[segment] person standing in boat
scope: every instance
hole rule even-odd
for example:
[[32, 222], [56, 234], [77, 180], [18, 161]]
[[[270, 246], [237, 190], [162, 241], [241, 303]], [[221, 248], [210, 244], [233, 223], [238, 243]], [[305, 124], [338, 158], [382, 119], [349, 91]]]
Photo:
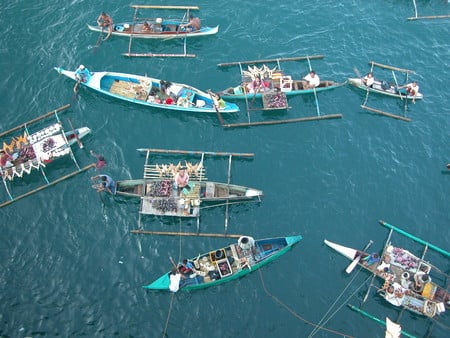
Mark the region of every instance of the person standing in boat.
[[182, 24], [178, 27], [183, 28], [185, 28], [186, 31], [191, 32], [200, 30], [201, 24], [201, 22], [199, 18], [192, 15], [189, 16], [190, 21], [189, 22], [185, 24]]
[[110, 36], [113, 30], [113, 21], [111, 17], [111, 16], [104, 12], [101, 12], [101, 13], [97, 19], [98, 26], [102, 27], [102, 33], [105, 28], [109, 29], [108, 30], [108, 34], [106, 38], [103, 40], [107, 40]]
[[319, 86], [320, 84], [320, 79], [319, 77], [314, 70], [311, 70], [303, 79], [303, 88], [308, 89], [315, 88]]
[[174, 184], [176, 189], [181, 190], [188, 185], [189, 181], [189, 176], [184, 167], [182, 167], [176, 174], [174, 178]]
[[371, 72], [370, 72], [365, 76], [363, 77], [362, 82], [368, 87], [372, 88], [374, 81], [373, 73]]
[[102, 174], [104, 175], [98, 175], [91, 177], [91, 180], [101, 179], [101, 183], [97, 185], [95, 185], [96, 191], [99, 192], [105, 191], [110, 193], [113, 195], [117, 194], [116, 193], [116, 183], [110, 176], [106, 175]]

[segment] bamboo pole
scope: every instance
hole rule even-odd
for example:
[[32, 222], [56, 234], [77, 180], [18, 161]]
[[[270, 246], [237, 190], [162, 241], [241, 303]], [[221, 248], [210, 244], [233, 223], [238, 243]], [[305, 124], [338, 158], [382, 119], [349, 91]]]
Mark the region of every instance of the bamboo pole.
[[415, 74], [415, 71], [401, 68], [396, 67], [388, 65], [386, 65], [372, 61], [369, 62], [370, 65], [379, 66], [377, 67], [393, 70], [403, 72], [411, 74]]
[[198, 10], [201, 9], [197, 6], [166, 6], [160, 5], [162, 6], [156, 5], [131, 5], [129, 6], [133, 8], [152, 9], [168, 9], [187, 10]]
[[65, 110], [69, 108], [70, 106], [70, 104], [66, 104], [66, 105], [60, 107], [52, 111], [38, 117], [22, 124], [18, 126], [4, 132], [0, 133], [0, 137], [2, 137], [10, 133], [25, 127], [25, 126], [29, 125], [46, 118], [49, 116], [54, 114]]
[[419, 238], [413, 235], [409, 234], [409, 233], [386, 222], [380, 219], [379, 223], [384, 226], [393, 230], [417, 242], [423, 245], [425, 245], [434, 250], [444, 255], [445, 256], [450, 257], [450, 252], [449, 252]]
[[28, 196], [54, 185], [79, 174], [87, 170], [96, 166], [96, 165], [97, 164], [93, 163], [84, 167], [79, 170], [73, 172], [55, 180], [45, 185], [39, 187], [26, 193], [16, 197], [12, 200], [7, 201], [1, 204], [0, 203], [0, 208], [1, 208]]
[[359, 106], [363, 109], [369, 110], [369, 111], [373, 112], [386, 116], [408, 122], [412, 121], [411, 120], [411, 119], [401, 116], [393, 114], [386, 112], [373, 108], [363, 105]]
[[168, 150], [164, 149], [146, 148], [138, 148], [137, 151], [142, 152], [162, 153], [165, 154], [176, 154], [197, 155], [202, 155], [202, 154], [214, 156], [231, 156], [229, 155], [240, 157], [253, 157], [256, 155], [253, 153], [241, 153], [219, 152], [198, 151], [180, 150]]
[[450, 18], [450, 15], [439, 15], [435, 16], [424, 16], [410, 17], [406, 19], [408, 20], [413, 20], [430, 19], [435, 19]]
[[325, 57], [322, 55], [314, 55], [312, 56], [308, 56], [292, 57], [273, 59], [264, 59], [249, 61], [240, 61], [236, 62], [222, 63], [218, 64], [218, 67], [223, 67], [236, 65], [261, 63], [275, 62], [282, 61], [297, 61], [311, 59], [320, 59]]
[[210, 237], [231, 238], [238, 238], [242, 236], [243, 235], [233, 234], [226, 234], [204, 233], [182, 232], [167, 232], [159, 231], [137, 230], [131, 230], [131, 233], [137, 234], [154, 235], [158, 235], [179, 236], [189, 236], [206, 237]]
[[333, 119], [342, 118], [342, 114], [329, 114], [331, 115], [314, 116], [310, 117], [298, 118], [283, 120], [264, 121], [245, 123], [226, 124], [222, 125], [223, 127], [227, 128], [242, 127], [246, 127], [262, 125], [268, 125], [283, 124], [300, 122], [304, 122], [318, 120]]
[[196, 56], [196, 54], [164, 54], [146, 53], [122, 53], [123, 56], [132, 57], [182, 57], [195, 58]]
[[[378, 318], [372, 315], [357, 307], [350, 304], [347, 305], [351, 308], [351, 309], [376, 322], [384, 326], [386, 326], [386, 323]], [[417, 337], [402, 330], [401, 331], [402, 335], [412, 338], [417, 338]]]

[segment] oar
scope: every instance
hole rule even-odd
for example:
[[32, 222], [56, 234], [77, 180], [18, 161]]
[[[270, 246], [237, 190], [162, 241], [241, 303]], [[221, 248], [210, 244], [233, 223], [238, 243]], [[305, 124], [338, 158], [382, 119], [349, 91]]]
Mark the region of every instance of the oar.
[[169, 256], [169, 258], [172, 264], [176, 269], [177, 267], [177, 265], [171, 256]]
[[68, 119], [71, 129], [74, 131], [77, 142], [81, 150], [82, 149], [84, 148], [84, 146], [79, 137], [76, 129], [74, 129], [73, 125], [70, 119]]
[[[361, 258], [361, 255], [357, 255], [354, 259], [346, 269], [345, 271], [349, 274], [352, 272], [359, 262]], [[372, 245], [373, 241], [371, 239], [362, 251], [363, 252], [364, 252]]]
[[359, 71], [355, 66], [353, 69], [355, 74], [356, 74], [357, 77], [361, 79], [362, 78]]

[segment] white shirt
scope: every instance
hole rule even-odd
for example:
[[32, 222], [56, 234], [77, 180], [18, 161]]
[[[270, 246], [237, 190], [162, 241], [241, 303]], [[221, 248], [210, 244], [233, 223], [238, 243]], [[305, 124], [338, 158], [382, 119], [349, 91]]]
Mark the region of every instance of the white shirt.
[[179, 273], [176, 273], [175, 275], [171, 273], [170, 276], [170, 281], [169, 290], [172, 292], [177, 292], [179, 289], [179, 287], [181, 276]]
[[318, 87], [320, 84], [320, 79], [318, 75], [316, 73], [314, 77], [313, 78], [309, 72], [304, 78], [311, 86]]

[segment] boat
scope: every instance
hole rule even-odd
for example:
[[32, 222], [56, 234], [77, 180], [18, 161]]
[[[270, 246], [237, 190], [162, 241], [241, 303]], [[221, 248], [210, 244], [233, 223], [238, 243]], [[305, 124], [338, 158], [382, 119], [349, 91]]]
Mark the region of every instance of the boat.
[[[0, 174], [7, 193], [10, 199], [0, 204], [0, 208], [63, 180], [78, 174], [94, 166], [94, 163], [83, 168], [79, 166], [72, 151], [71, 146], [77, 143], [82, 148], [81, 140], [92, 131], [87, 127], [74, 128], [70, 125], [73, 129], [69, 131], [65, 131], [62, 123], [59, 118], [58, 113], [68, 109], [71, 105], [66, 105], [59, 108], [0, 134], [0, 136], [3, 140], [3, 147], [1, 150]], [[50, 182], [45, 173], [44, 169], [49, 164], [57, 159], [64, 157], [69, 155], [77, 167], [76, 171]], [[38, 170], [44, 177], [46, 184], [38, 188], [17, 196], [12, 195], [11, 184]], [[48, 117], [55, 114], [56, 122], [39, 129], [36, 128], [35, 123]], [[31, 132], [34, 128], [35, 132]]]
[[[352, 261], [351, 266], [359, 266], [370, 272], [384, 282], [378, 292], [385, 300], [394, 306], [403, 308], [417, 314], [432, 318], [445, 312], [450, 305], [450, 295], [445, 286], [440, 285], [435, 281], [442, 280], [443, 272], [430, 263], [424, 260], [427, 249], [432, 249], [450, 258], [450, 253], [418, 238], [406, 232], [383, 221], [379, 222], [391, 230], [381, 254], [376, 253], [369, 253], [364, 250], [359, 250], [341, 245], [327, 240], [323, 241], [326, 245], [342, 255]], [[390, 241], [393, 231], [400, 233], [417, 242], [426, 246], [422, 257], [418, 257], [406, 249], [394, 246]], [[444, 274], [444, 279], [448, 280], [449, 276]]]
[[271, 238], [255, 240], [249, 236], [241, 236], [238, 241], [225, 247], [202, 254], [189, 260], [193, 267], [191, 270], [182, 270], [180, 265], [171, 271], [164, 274], [153, 282], [143, 287], [145, 289], [176, 292], [179, 290], [184, 291], [196, 290], [218, 285], [244, 276], [258, 269], [283, 255], [302, 239], [300, 235], [294, 236]]
[[351, 85], [362, 90], [385, 95], [396, 98], [402, 99], [415, 100], [419, 100], [423, 99], [423, 94], [419, 92], [416, 96], [412, 96], [407, 93], [405, 89], [398, 89], [398, 85], [392, 83], [388, 83], [386, 80], [375, 79], [372, 87], [368, 87], [363, 83], [362, 78], [349, 78], [348, 81]]
[[[118, 180], [116, 186], [116, 196], [140, 199], [139, 215], [147, 215], [175, 217], [194, 218], [199, 222], [201, 209], [214, 206], [226, 206], [226, 221], [227, 225], [229, 203], [241, 203], [255, 201], [260, 202], [263, 196], [263, 190], [237, 185], [231, 183], [231, 171], [232, 157], [253, 157], [255, 154], [241, 153], [215, 152], [183, 150], [174, 150], [143, 148], [136, 149], [146, 156], [143, 179]], [[205, 157], [229, 157], [227, 182], [219, 182], [209, 181], [206, 174]], [[181, 189], [177, 189], [174, 184], [176, 174], [182, 170], [188, 174], [189, 180], [187, 185]], [[170, 159], [165, 158], [163, 162], [153, 163], [163, 155], [171, 155]]]
[[[199, 10], [199, 6], [171, 6], [149, 5], [130, 5], [136, 10], [132, 20], [114, 24], [111, 35], [130, 38], [151, 39], [159, 39], [188, 38], [212, 35], [217, 34], [219, 29], [218, 25], [212, 27], [202, 26], [199, 30], [191, 31], [179, 26], [185, 24], [189, 21], [189, 13], [193, 10]], [[161, 17], [149, 18], [139, 18], [137, 15], [140, 9], [164, 10], [172, 12], [177, 10], [185, 13], [179, 18], [165, 18]], [[95, 32], [104, 33], [105, 29], [97, 25], [93, 25], [87, 24], [90, 30]], [[146, 22], [148, 25], [143, 26]]]
[[[238, 112], [239, 108], [236, 104], [225, 102], [224, 107], [220, 107], [214, 99], [213, 94], [207, 93], [188, 85], [166, 81], [150, 77], [131, 74], [112, 72], [94, 72], [87, 78], [86, 82], [81, 82], [81, 85], [115, 98], [142, 105], [155, 108], [159, 108], [185, 112], [214, 113], [218, 111], [222, 113], [231, 113]], [[53, 68], [59, 73], [77, 82], [74, 71], [69, 71], [59, 67]]]

